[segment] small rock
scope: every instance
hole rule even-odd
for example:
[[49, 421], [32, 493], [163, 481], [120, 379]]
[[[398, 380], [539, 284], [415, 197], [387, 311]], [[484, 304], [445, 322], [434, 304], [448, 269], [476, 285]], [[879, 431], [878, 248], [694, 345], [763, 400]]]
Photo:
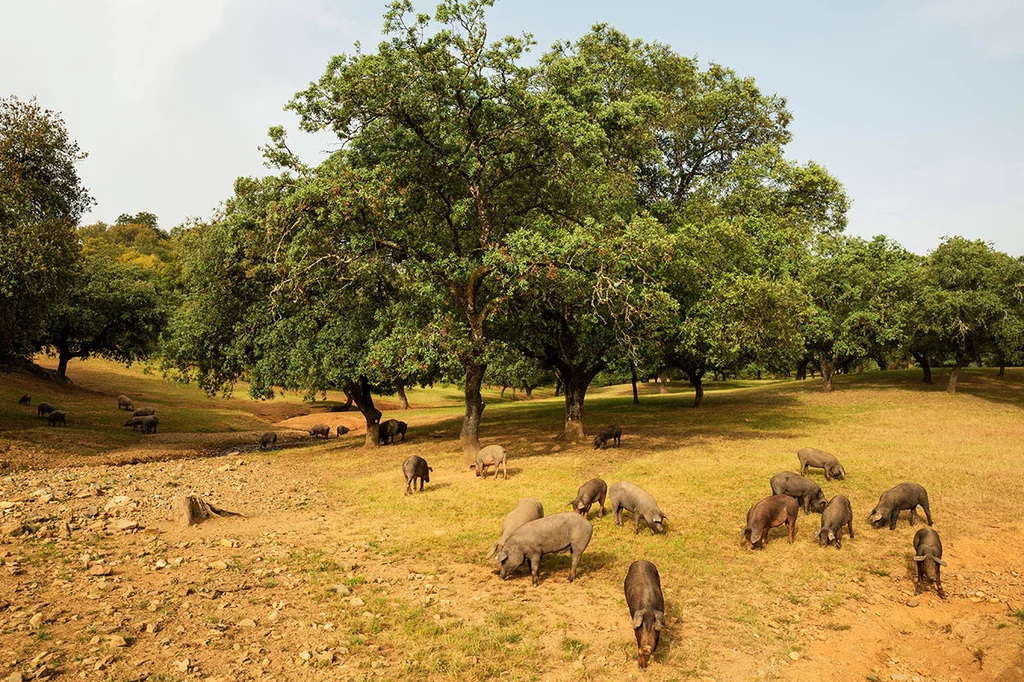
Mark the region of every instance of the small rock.
[[38, 630], [41, 626], [43, 622], [44, 618], [43, 613], [36, 613], [30, 618], [29, 625], [30, 629], [34, 630]]
[[112, 571], [111, 567], [106, 565], [101, 564], [97, 564], [90, 567], [89, 571], [88, 571], [90, 575], [95, 576], [107, 576], [111, 575]]
[[223, 570], [227, 569], [228, 565], [226, 561], [220, 560], [209, 562], [208, 566], [213, 569], [218, 570]]
[[363, 606], [366, 604], [362, 599], [356, 596], [349, 599], [349, 604], [354, 607]]
[[25, 530], [24, 525], [19, 521], [14, 521], [0, 525], [0, 535], [7, 536], [14, 536], [21, 535]]
[[106, 643], [108, 646], [117, 648], [126, 647], [128, 644], [125, 638], [119, 635], [109, 635], [106, 639]]
[[914, 598], [907, 600], [906, 605], [909, 607], [916, 607], [920, 605], [920, 601], [917, 599]]
[[800, 659], [800, 655], [798, 652], [794, 651], [789, 653], [789, 658], [794, 661], [798, 661]]
[[24, 682], [24, 676], [19, 672], [14, 672], [9, 675], [5, 680], [5, 682]]
[[220, 546], [228, 548], [233, 548], [238, 547], [239, 544], [237, 540], [226, 538], [220, 540]]
[[307, 661], [311, 660], [312, 656], [311, 652], [307, 651], [303, 651], [301, 652], [300, 652], [299, 656], [302, 660]]
[[351, 593], [351, 589], [347, 586], [343, 584], [338, 584], [340, 585], [335, 585], [328, 589], [334, 592], [341, 596], [347, 596]]
[[891, 674], [891, 680], [899, 682], [906, 682], [910, 677], [906, 674], [901, 673]]
[[323, 665], [330, 665], [334, 663], [334, 653], [330, 651], [327, 651], [322, 653], [317, 654], [316, 659], [318, 664]]
[[258, 625], [256, 623], [253, 619], [247, 618], [238, 622], [238, 626], [244, 628], [254, 628]]
[[186, 658], [182, 660], [175, 660], [173, 664], [178, 671], [182, 673], [187, 673], [189, 670], [191, 664], [190, 659]]
[[116, 526], [118, 530], [124, 531], [136, 529], [139, 527], [138, 523], [134, 521], [126, 519], [122, 519], [117, 522]]

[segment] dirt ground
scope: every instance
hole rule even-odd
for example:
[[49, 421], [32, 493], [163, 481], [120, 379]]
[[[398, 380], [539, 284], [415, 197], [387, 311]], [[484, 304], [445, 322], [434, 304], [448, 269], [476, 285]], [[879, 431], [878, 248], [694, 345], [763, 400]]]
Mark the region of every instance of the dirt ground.
[[[829, 614], [795, 618], [785, 601], [766, 596], [764, 605], [780, 615], [769, 627], [789, 631], [805, 643], [799, 654], [767, 657], [757, 637], [736, 647], [708, 636], [709, 622], [698, 600], [668, 591], [667, 598], [680, 606], [667, 623], [671, 632], [647, 674], [637, 671], [631, 632], [618, 594], [609, 594], [584, 571], [574, 586], [553, 572], [535, 589], [527, 579], [505, 582], [476, 565], [453, 564], [440, 571], [432, 563], [388, 553], [386, 523], [375, 538], [353, 532], [351, 518], [357, 512], [316, 482], [315, 474], [273, 454], [247, 453], [208, 459], [58, 469], [17, 474], [0, 480], [0, 564], [0, 673], [11, 679], [185, 680], [401, 679], [408, 660], [385, 636], [352, 637], [353, 625], [390, 617], [385, 602], [416, 605], [436, 621], [487, 622], [488, 606], [513, 601], [535, 606], [554, 632], [568, 617], [590, 642], [586, 655], [567, 658], [552, 635], [541, 635], [536, 680], [702, 679], [873, 680], [1024, 680], [1020, 625], [1007, 621], [1007, 612], [1024, 607], [1024, 577], [996, 567], [1021, 564], [1014, 541], [958, 546], [956, 564], [972, 566], [971, 572], [952, 569], [944, 576], [949, 599], [939, 600], [931, 590], [916, 598], [907, 575], [873, 576], [857, 585], [862, 597]], [[184, 529], [167, 520], [170, 498], [190, 490], [219, 506], [243, 513]], [[660, 663], [673, 647], [708, 661], [699, 673]], [[452, 484], [473, 485], [471, 473]]]

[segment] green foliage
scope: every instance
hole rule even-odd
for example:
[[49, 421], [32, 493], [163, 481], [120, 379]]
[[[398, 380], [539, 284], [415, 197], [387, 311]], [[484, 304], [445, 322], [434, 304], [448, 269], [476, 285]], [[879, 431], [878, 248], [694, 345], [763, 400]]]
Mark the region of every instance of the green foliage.
[[928, 256], [923, 265], [915, 319], [915, 330], [924, 337], [932, 339], [937, 347], [955, 359], [955, 371], [952, 375], [948, 389], [955, 392], [956, 372], [988, 351], [1004, 358], [1019, 357], [1024, 343], [1024, 263], [994, 249], [983, 241], [954, 237], [946, 240]]
[[822, 240], [815, 259], [807, 270], [804, 281], [812, 303], [805, 333], [807, 348], [821, 364], [826, 389], [831, 389], [831, 376], [838, 367], [855, 359], [872, 356], [877, 357], [904, 343], [907, 329], [914, 306], [914, 288], [919, 259], [891, 240], [880, 236], [870, 241], [849, 236], [836, 236]]
[[88, 255], [95, 254], [110, 260], [137, 265], [155, 270], [162, 273], [176, 262], [176, 243], [169, 234], [159, 229], [156, 223], [156, 216], [149, 214], [139, 214], [138, 219], [146, 222], [134, 222], [135, 218], [123, 214], [113, 226], [100, 222], [78, 228], [78, 235], [82, 242], [83, 252]]
[[167, 307], [153, 272], [136, 265], [124, 264], [98, 256], [88, 256], [83, 259], [81, 268], [67, 282], [66, 292], [48, 309], [46, 329], [39, 343], [42, 349], [59, 356], [58, 376], [66, 379], [66, 363], [72, 358], [87, 358], [94, 355], [129, 364], [152, 353], [167, 318]]
[[68, 135], [63, 119], [58, 113], [43, 109], [34, 99], [26, 102], [12, 97], [0, 100], [0, 357], [28, 356], [44, 325], [46, 310], [63, 292], [69, 275], [77, 265], [78, 246], [74, 228], [81, 214], [94, 202], [77, 175], [76, 164], [86, 156]]

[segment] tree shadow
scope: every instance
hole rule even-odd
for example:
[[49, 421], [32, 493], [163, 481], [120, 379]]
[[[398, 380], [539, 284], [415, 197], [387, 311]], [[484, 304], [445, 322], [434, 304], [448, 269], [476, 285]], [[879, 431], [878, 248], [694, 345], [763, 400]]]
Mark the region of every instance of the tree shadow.
[[[962, 369], [957, 384], [957, 395], [965, 395], [996, 403], [1024, 406], [1024, 368], [1007, 368], [1005, 376], [999, 377], [997, 368], [983, 368], [970, 367]], [[894, 370], [869, 372], [835, 377], [836, 390], [845, 391], [894, 389], [919, 393], [944, 394], [950, 372], [949, 368], [932, 368], [933, 384], [925, 384], [920, 370]]]

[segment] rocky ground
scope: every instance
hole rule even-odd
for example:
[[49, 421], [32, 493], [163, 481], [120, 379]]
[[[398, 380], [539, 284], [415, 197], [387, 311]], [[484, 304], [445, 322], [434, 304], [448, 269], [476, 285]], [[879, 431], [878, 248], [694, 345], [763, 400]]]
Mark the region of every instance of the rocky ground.
[[[639, 679], [631, 638], [617, 592], [611, 594], [586, 562], [582, 577], [571, 587], [549, 563], [541, 587], [529, 588], [527, 579], [504, 583], [479, 566], [454, 562], [444, 568], [387, 552], [388, 524], [353, 531], [351, 510], [306, 468], [256, 451], [212, 458], [23, 472], [0, 479], [0, 675], [11, 681], [37, 679], [149, 680], [470, 679], [477, 667], [460, 668], [445, 658], [446, 639], [509, 627], [508, 641], [519, 641], [516, 619], [501, 607], [512, 601], [537, 617], [538, 644], [520, 655], [541, 656], [549, 663], [537, 668], [538, 679]], [[801, 642], [800, 651], [781, 656], [771, 642], [751, 641], [739, 647], [720, 637], [722, 625], [694, 595], [667, 594], [678, 607], [668, 621], [673, 633], [665, 647], [681, 647], [695, 668], [685, 672], [655, 663], [650, 674], [662, 679], [820, 679], [826, 669], [837, 679], [890, 680], [1016, 680], [1024, 673], [1011, 644], [1021, 627], [1006, 615], [1024, 607], [1024, 580], [1018, 570], [1005, 571], [1007, 556], [986, 557], [992, 545], [958, 547], [961, 556], [971, 555], [971, 571], [950, 570], [944, 578], [950, 599], [940, 601], [931, 591], [917, 597], [905, 575], [871, 576], [856, 583], [854, 598], [825, 615], [776, 597], [765, 602], [768, 637]], [[185, 528], [168, 519], [173, 498], [193, 493], [221, 508], [241, 513]], [[587, 636], [586, 654], [567, 650], [561, 631], [567, 621]], [[425, 649], [409, 651], [380, 633], [402, 622], [406, 641], [423, 640]], [[459, 656], [467, 667], [481, 664], [475, 655]], [[435, 675], [429, 673], [425, 658], [438, 661]], [[454, 485], [474, 484], [470, 473]]]

